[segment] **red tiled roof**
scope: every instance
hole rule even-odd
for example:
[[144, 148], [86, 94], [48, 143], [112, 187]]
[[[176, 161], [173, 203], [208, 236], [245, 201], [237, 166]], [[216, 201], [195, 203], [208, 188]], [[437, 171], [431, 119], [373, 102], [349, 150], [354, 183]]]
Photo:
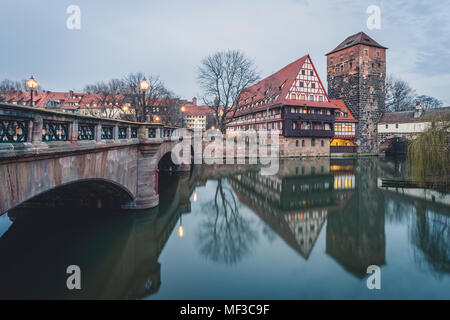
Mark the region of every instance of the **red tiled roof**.
[[325, 101], [321, 102], [317, 101], [295, 100], [286, 99], [288, 93], [292, 84], [297, 77], [303, 65], [307, 59], [312, 62], [309, 54], [289, 64], [280, 70], [255, 84], [243, 90], [239, 99], [239, 106], [234, 105], [233, 108], [237, 108], [259, 102], [263, 102], [260, 106], [250, 108], [242, 112], [237, 112], [236, 115], [244, 114], [273, 107], [282, 105], [291, 106], [304, 106], [328, 108], [337, 108], [334, 104]]
[[[335, 122], [358, 122], [354, 117], [350, 111], [345, 104], [343, 100], [330, 100], [330, 102], [336, 105], [340, 109], [335, 112], [336, 116], [335, 118]], [[344, 118], [343, 115], [343, 113], [347, 113], [348, 116]], [[339, 117], [337, 117], [337, 113], [339, 112]]]
[[181, 106], [184, 107], [184, 112], [182, 112], [186, 115], [191, 115], [195, 116], [200, 115], [214, 114], [215, 112], [216, 111], [209, 106], [205, 105], [200, 106], [189, 104]]

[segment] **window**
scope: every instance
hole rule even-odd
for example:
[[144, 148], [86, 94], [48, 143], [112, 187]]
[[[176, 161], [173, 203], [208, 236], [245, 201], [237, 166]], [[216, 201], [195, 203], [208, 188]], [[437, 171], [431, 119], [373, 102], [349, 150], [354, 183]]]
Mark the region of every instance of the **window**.
[[310, 95], [310, 101], [314, 101], [314, 96], [312, 95]]
[[304, 83], [302, 82], [299, 83], [300, 87], [304, 87]]
[[312, 75], [313, 77], [314, 73], [311, 69], [310, 74], [311, 77]]
[[324, 140], [321, 140], [321, 145], [323, 148], [324, 144]]
[[305, 70], [302, 70], [301, 73], [303, 75], [305, 75]]
[[376, 53], [377, 58], [378, 57], [380, 57], [380, 52], [378, 50]]
[[296, 141], [296, 147], [300, 146], [299, 145], [299, 141], [297, 139]]
[[389, 125], [387, 124], [386, 123], [385, 128], [388, 129]]
[[366, 49], [364, 49], [364, 55], [367, 56], [368, 56], [368, 50]]
[[350, 53], [350, 58], [353, 58], [354, 52], [352, 50]]
[[311, 88], [315, 88], [315, 83], [312, 83], [311, 86]]
[[[302, 147], [305, 147], [305, 140], [302, 140]], [[301, 168], [303, 169], [305, 168]], [[302, 171], [303, 171], [304, 170], [302, 170]]]
[[343, 113], [343, 117], [346, 118], [348, 117], [348, 113]]
[[313, 137], [311, 140], [311, 146], [314, 147], [315, 147], [315, 140]]
[[399, 127], [399, 124], [396, 124], [396, 129], [400, 128]]
[[334, 62], [334, 57], [331, 57], [330, 59], [330, 63], [333, 64]]
[[343, 59], [343, 54], [341, 54], [340, 56], [340, 60], [342, 63]]
[[322, 102], [323, 101], [323, 97], [321, 96], [319, 96], [319, 101]]
[[303, 93], [301, 96], [301, 100], [305, 100], [305, 95]]

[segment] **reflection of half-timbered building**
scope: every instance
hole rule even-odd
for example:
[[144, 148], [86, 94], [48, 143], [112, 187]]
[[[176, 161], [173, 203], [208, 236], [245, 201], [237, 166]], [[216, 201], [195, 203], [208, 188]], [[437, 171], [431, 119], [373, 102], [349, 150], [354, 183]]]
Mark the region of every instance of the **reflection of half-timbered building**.
[[227, 135], [235, 136], [242, 132], [250, 129], [276, 131], [280, 136], [280, 156], [308, 156], [329, 155], [330, 147], [330, 140], [334, 135], [334, 111], [338, 107], [330, 102], [322, 83], [309, 55], [306, 55], [256, 84], [244, 90], [233, 106], [236, 110], [235, 117], [227, 126]]
[[[330, 163], [328, 159], [321, 159], [314, 161], [284, 161], [282, 168], [278, 174], [273, 176], [263, 176], [253, 170], [230, 178], [230, 183], [240, 201], [248, 206], [266, 223], [291, 247], [307, 260], [325, 222], [330, 213], [341, 209], [345, 203], [351, 196], [353, 190], [335, 189], [335, 185], [342, 185], [335, 182], [336, 178], [345, 182], [350, 173], [340, 176], [330, 171]], [[349, 182], [343, 184], [349, 187]]]

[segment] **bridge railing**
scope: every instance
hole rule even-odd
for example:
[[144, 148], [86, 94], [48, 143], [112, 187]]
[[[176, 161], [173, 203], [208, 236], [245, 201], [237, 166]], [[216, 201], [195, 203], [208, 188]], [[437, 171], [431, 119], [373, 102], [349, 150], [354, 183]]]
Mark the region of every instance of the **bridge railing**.
[[172, 140], [173, 136], [177, 134], [177, 127], [169, 126], [158, 123], [143, 123], [128, 121], [84, 116], [61, 112], [44, 110], [36, 108], [0, 103], [0, 150], [17, 149], [19, 145], [24, 146], [43, 143], [48, 144], [66, 142], [78, 142], [82, 144], [87, 144], [95, 142], [103, 144], [118, 142], [138, 143], [142, 140], [149, 142], [160, 143], [164, 141]]

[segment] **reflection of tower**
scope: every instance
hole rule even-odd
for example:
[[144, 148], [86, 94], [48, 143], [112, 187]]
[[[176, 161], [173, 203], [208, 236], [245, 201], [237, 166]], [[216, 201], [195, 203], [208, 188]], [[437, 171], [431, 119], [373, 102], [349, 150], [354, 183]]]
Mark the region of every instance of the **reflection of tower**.
[[327, 223], [326, 252], [330, 255], [351, 273], [359, 277], [365, 276], [368, 265], [381, 265], [385, 264], [385, 233], [384, 226], [385, 222], [384, 211], [384, 201], [376, 187], [376, 179], [378, 167], [375, 161], [368, 161], [361, 158], [356, 178], [356, 189], [353, 196], [342, 209], [328, 216]]

